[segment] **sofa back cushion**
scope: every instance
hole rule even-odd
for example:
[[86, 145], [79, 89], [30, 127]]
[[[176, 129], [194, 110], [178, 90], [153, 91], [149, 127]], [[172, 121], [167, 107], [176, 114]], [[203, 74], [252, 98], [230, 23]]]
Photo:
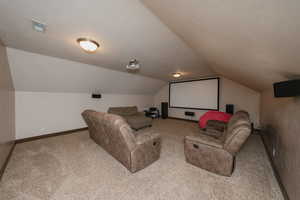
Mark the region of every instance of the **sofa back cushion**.
[[251, 133], [251, 124], [250, 122], [248, 113], [244, 111], [239, 111], [231, 118], [228, 124], [224, 140], [224, 149], [234, 155], [235, 154], [239, 151], [243, 144], [244, 144]]
[[236, 112], [230, 119], [228, 123], [227, 127], [229, 127], [229, 128], [233, 126], [231, 125], [234, 125], [238, 120], [243, 119], [248, 119], [249, 121], [249, 116], [248, 112], [244, 111], [241, 110], [241, 111]]
[[120, 152], [132, 151], [136, 146], [136, 142], [135, 137], [131, 129], [125, 120], [121, 117], [117, 115], [100, 112], [90, 111], [92, 110], [87, 110], [82, 113], [82, 115], [88, 126], [92, 138], [95, 140], [109, 152], [114, 152], [118, 154], [123, 154]]
[[129, 107], [111, 107], [108, 109], [108, 113], [124, 116], [129, 116], [138, 114], [138, 110], [137, 106], [131, 106]]

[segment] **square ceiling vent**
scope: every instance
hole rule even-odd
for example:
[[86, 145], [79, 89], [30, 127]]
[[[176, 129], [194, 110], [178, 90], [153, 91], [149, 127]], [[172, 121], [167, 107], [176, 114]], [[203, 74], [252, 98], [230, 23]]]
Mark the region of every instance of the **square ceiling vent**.
[[32, 18], [32, 27], [34, 31], [35, 29], [35, 31], [44, 33], [46, 30], [46, 24], [44, 23], [38, 22], [40, 21], [34, 20]]

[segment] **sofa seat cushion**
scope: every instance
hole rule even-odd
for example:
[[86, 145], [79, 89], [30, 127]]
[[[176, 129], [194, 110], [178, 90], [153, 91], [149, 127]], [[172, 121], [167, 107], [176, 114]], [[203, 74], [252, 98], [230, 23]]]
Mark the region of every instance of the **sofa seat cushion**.
[[124, 116], [129, 116], [138, 114], [138, 108], [136, 106], [132, 106], [130, 107], [111, 107], [108, 109], [108, 113]]
[[216, 139], [222, 139], [224, 136], [224, 132], [219, 131], [214, 129], [200, 129], [200, 134], [207, 135], [212, 137]]
[[216, 130], [222, 132], [224, 132], [226, 130], [227, 124], [226, 122], [215, 120], [208, 120], [206, 124], [206, 129], [211, 129]]
[[193, 141], [196, 144], [200, 144], [207, 145], [213, 147], [222, 149], [223, 148], [223, 144], [222, 141], [219, 140], [209, 136], [205, 135], [198, 135], [196, 136], [187, 136], [186, 135], [185, 140], [189, 141]]
[[141, 115], [135, 115], [133, 116], [123, 116], [126, 120], [129, 125], [134, 129], [139, 129], [144, 127], [149, 126], [152, 124], [152, 119]]

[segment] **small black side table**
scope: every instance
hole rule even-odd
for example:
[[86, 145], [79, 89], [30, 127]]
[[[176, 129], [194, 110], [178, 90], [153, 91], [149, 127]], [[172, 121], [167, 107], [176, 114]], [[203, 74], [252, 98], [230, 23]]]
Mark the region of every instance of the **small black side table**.
[[157, 108], [153, 107], [149, 108], [149, 110], [144, 110], [146, 118], [147, 117], [151, 117], [152, 119], [157, 118], [161, 117], [160, 116], [159, 110]]

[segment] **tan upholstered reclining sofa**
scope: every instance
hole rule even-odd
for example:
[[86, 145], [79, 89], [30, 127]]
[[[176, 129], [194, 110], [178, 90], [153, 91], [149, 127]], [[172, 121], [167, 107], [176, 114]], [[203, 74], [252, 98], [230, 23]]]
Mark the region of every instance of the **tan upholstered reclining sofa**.
[[205, 131], [200, 131], [199, 135], [185, 137], [184, 146], [185, 157], [187, 162], [199, 167], [218, 174], [226, 176], [230, 176], [233, 172], [235, 160], [235, 156], [238, 152], [249, 136], [251, 132], [251, 125], [248, 113], [244, 111], [240, 111], [234, 114], [226, 126], [224, 126], [224, 131], [220, 131], [220, 123], [214, 130], [213, 125]]
[[90, 137], [98, 144], [115, 158], [123, 164], [126, 168], [132, 172], [135, 172], [142, 169], [146, 167], [155, 161], [159, 159], [160, 155], [161, 147], [161, 139], [159, 133], [145, 132], [141, 133], [133, 131], [128, 124], [122, 117], [117, 115], [98, 112], [91, 110], [87, 110], [82, 113], [83, 117], [88, 126]]
[[111, 107], [108, 109], [108, 113], [119, 115], [123, 117], [127, 122], [130, 126], [132, 128], [135, 130], [137, 130], [146, 127], [151, 127], [152, 125], [152, 119], [144, 116], [146, 115], [142, 112], [138, 112], [138, 108], [135, 106], [131, 106], [129, 107]]

